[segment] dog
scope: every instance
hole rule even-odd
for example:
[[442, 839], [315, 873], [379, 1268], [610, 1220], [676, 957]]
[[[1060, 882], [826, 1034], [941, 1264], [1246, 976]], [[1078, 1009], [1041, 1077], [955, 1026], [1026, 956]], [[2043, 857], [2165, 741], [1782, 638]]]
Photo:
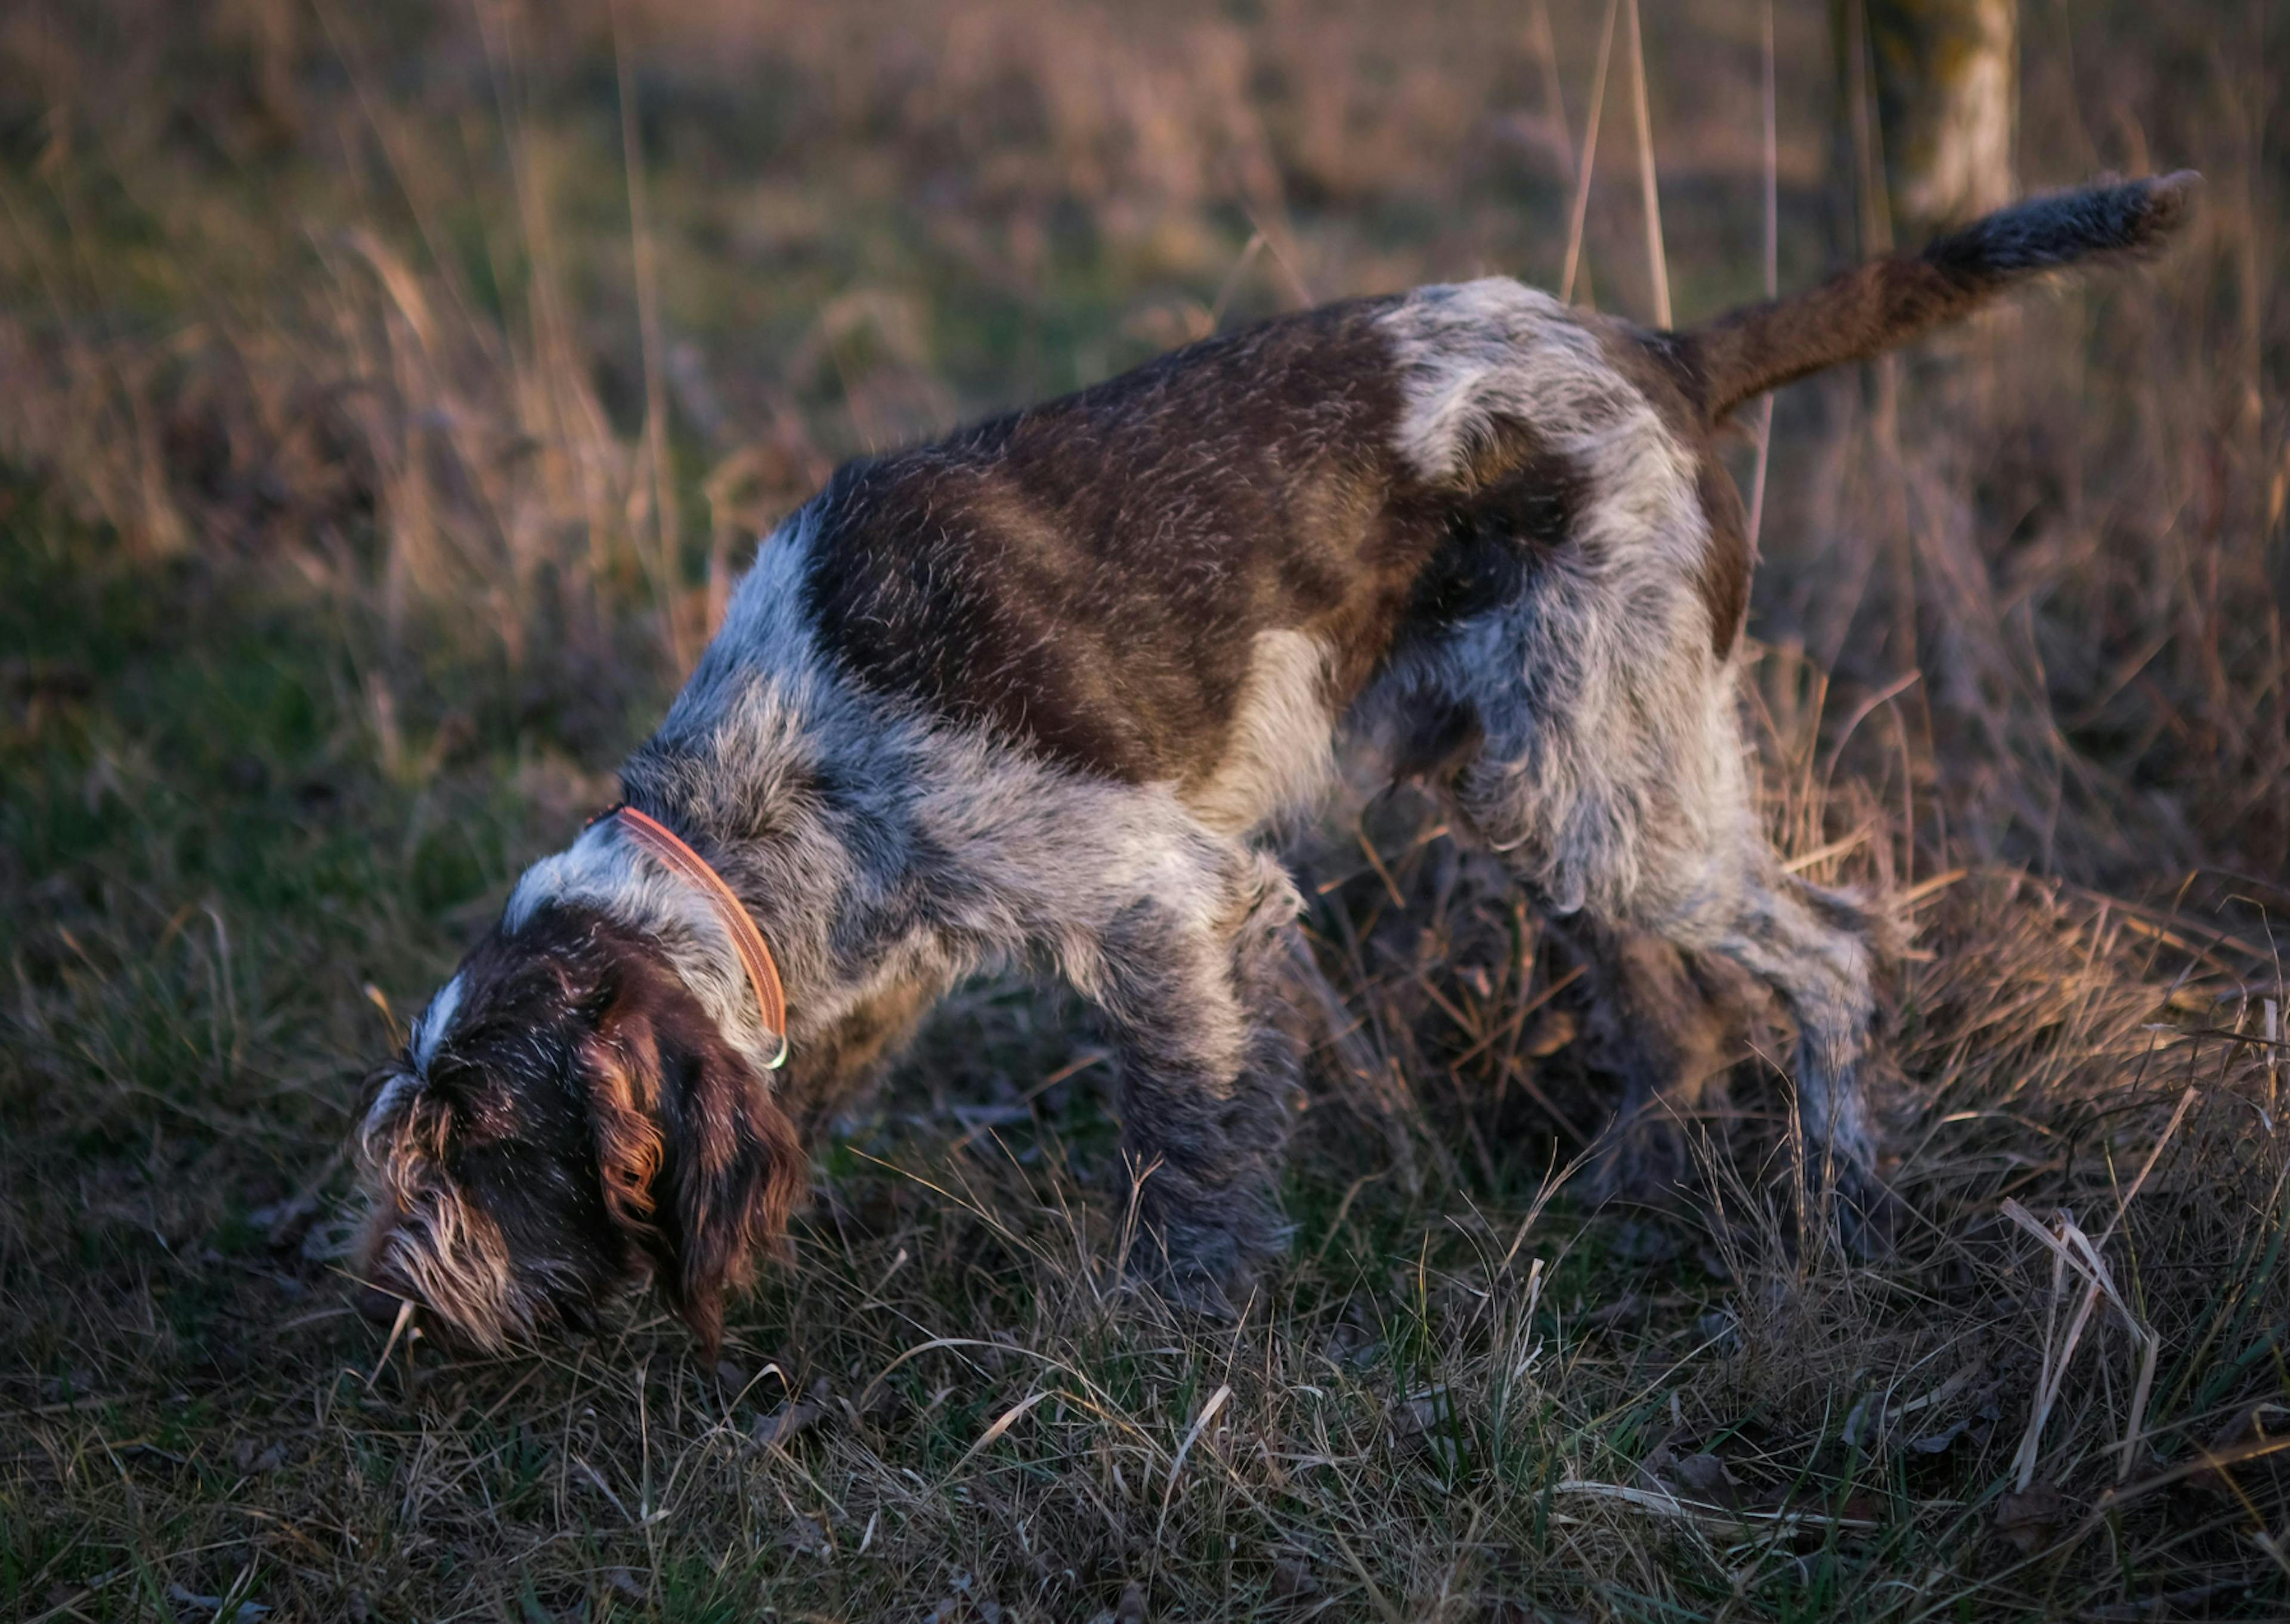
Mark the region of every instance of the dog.
[[[1141, 1181], [1131, 1272], [1182, 1302], [1219, 1303], [1281, 1244], [1274, 1184], [1300, 1055], [1281, 1018], [1286, 937], [1301, 899], [1261, 836], [1322, 797], [1350, 754], [1429, 787], [1458, 834], [1496, 853], [1534, 907], [1581, 921], [1626, 1076], [1625, 1124], [1690, 1086], [1691, 961], [1727, 962], [1775, 995], [1798, 1031], [1793, 1081], [1804, 1139], [1856, 1222], [1883, 1205], [1866, 1088], [1878, 921], [1864, 905], [1786, 874], [1760, 831], [1735, 689], [1752, 563], [1741, 502], [1714, 445], [1730, 412], [1779, 384], [1902, 344], [2023, 281], [2082, 261], [2150, 255], [2190, 213], [2198, 180], [2184, 173], [2029, 200], [1931, 244], [1687, 332], [1652, 332], [1500, 278], [1337, 303], [1191, 345], [1108, 382], [917, 448], [849, 463], [765, 541], [666, 721], [622, 768], [624, 804], [523, 873], [503, 911], [371, 1084], [357, 1145], [373, 1211], [360, 1254], [361, 1308], [387, 1320], [415, 1303], [477, 1348], [585, 1325], [646, 1277], [709, 1350], [720, 1344], [725, 1300], [774, 1249], [808, 1177], [796, 1117], [848, 1098], [963, 977], [1013, 964], [1060, 974], [1097, 1010], [1117, 1051], [1123, 1150]], [[1624, 1132], [1613, 1182], [1642, 1178]]]

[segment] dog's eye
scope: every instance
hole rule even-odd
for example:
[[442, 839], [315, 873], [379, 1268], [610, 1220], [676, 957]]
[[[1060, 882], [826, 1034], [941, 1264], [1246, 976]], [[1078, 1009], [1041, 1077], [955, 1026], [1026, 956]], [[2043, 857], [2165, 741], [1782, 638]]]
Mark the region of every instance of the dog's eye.
[[448, 1105], [452, 1141], [461, 1147], [475, 1148], [496, 1144], [516, 1138], [520, 1132], [520, 1118], [513, 1089], [501, 1078], [475, 1066], [465, 1066], [441, 1088], [433, 1080], [433, 1088]]
[[470, 1112], [494, 1086], [487, 1068], [461, 1054], [442, 1052], [432, 1055], [425, 1079], [430, 1095], [449, 1106], [458, 1117]]

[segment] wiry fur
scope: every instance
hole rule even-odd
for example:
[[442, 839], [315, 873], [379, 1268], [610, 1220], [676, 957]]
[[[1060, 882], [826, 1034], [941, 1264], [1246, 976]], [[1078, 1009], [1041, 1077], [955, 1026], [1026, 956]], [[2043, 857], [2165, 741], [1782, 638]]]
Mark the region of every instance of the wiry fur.
[[1921, 254], [1885, 259], [1855, 268], [1792, 300], [1746, 307], [1686, 337], [1677, 356], [1708, 421], [1717, 422], [1744, 401], [1810, 372], [1894, 348], [1942, 323], [1961, 318], [1977, 306], [2028, 277], [2089, 260], [2130, 259], [2159, 251], [2191, 213], [2201, 180], [2190, 171], [2158, 179], [2049, 195], [1998, 212], [1931, 243]]
[[363, 1250], [367, 1276], [385, 1280], [459, 1326], [487, 1350], [500, 1350], [510, 1337], [531, 1332], [536, 1321], [532, 1293], [522, 1289], [498, 1226], [464, 1199], [445, 1172], [443, 1148], [450, 1131], [443, 1111], [436, 1108], [400, 1110], [411, 1091], [395, 1087], [408, 1073], [393, 1076], [369, 1115], [361, 1134], [362, 1164], [371, 1187], [380, 1194]]
[[724, 1294], [743, 1284], [803, 1190], [805, 1161], [793, 1127], [758, 1072], [684, 982], [671, 956], [585, 903], [548, 901], [526, 908], [517, 927], [481, 943], [454, 980], [461, 993], [434, 1003], [404, 1061], [377, 1076], [357, 1145], [373, 1208], [361, 1256], [371, 1306], [387, 1313], [398, 1297], [419, 1300], [455, 1332], [489, 1350], [553, 1324], [585, 1325], [628, 1279], [648, 1273], [704, 1340], [719, 1335]]
[[2028, 270], [2144, 244], [2184, 212], [2177, 179], [2032, 204], [1901, 260], [1687, 334], [1649, 333], [1500, 279], [1338, 305], [1192, 347], [1085, 393], [977, 426], [935, 445], [852, 464], [768, 541], [664, 724], [623, 768], [627, 800], [679, 832], [725, 877], [769, 939], [788, 991], [790, 1059], [781, 1073], [726, 932], [703, 898], [604, 823], [524, 876], [501, 921], [426, 1016], [405, 1065], [380, 1088], [363, 1136], [379, 1212], [369, 1269], [384, 1292], [412, 1293], [483, 1344], [590, 1313], [622, 1282], [648, 1273], [704, 1337], [796, 1198], [804, 1163], [789, 1122], [846, 1100], [949, 986], [981, 968], [1022, 964], [1062, 976], [1096, 1005], [1121, 1054], [1119, 1110], [1144, 1222], [1133, 1264], [1190, 1301], [1217, 1303], [1281, 1237], [1272, 1179], [1298, 1058], [1277, 1016], [1293, 884], [1255, 841], [1326, 790], [1347, 748], [1373, 743], [1396, 772], [1422, 775], [1544, 908], [1574, 916], [1610, 996], [1596, 1028], [1631, 1084], [1606, 1184], [1671, 1181], [1682, 1165], [1659, 1126], [1722, 1066], [1721, 1034], [1701, 1007], [1723, 964], [1776, 993], [1798, 1030], [1796, 1079], [1806, 1139], [1862, 1216], [1882, 1207], [1862, 1074], [1874, 1025], [1875, 917], [1782, 871], [1761, 836], [1734, 689], [1750, 550], [1710, 433], [1743, 392], [1905, 337]]

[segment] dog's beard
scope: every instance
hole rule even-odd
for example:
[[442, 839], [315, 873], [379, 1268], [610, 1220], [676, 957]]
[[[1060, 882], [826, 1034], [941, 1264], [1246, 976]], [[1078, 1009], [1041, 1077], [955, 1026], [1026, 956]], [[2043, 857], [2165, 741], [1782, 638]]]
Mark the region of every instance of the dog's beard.
[[545, 1261], [516, 1260], [500, 1226], [450, 1180], [441, 1164], [444, 1128], [438, 1114], [412, 1106], [406, 1091], [386, 1084], [361, 1133], [362, 1162], [373, 1204], [363, 1256], [369, 1284], [407, 1297], [472, 1346], [494, 1354], [532, 1333], [555, 1314], [548, 1286], [573, 1271]]
[[539, 1318], [532, 1293], [523, 1288], [498, 1226], [452, 1192], [433, 1189], [424, 1193], [411, 1208], [387, 1216], [388, 1228], [369, 1267], [386, 1289], [402, 1289], [455, 1332], [486, 1352], [501, 1352], [513, 1340], [530, 1334]]

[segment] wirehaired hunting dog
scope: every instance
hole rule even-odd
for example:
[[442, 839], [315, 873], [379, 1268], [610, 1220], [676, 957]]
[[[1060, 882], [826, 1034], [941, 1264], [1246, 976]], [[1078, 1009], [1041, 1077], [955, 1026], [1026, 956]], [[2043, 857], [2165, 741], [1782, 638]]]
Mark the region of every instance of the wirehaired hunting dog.
[[1898, 345], [2039, 272], [2156, 248], [2190, 210], [2193, 175], [2031, 200], [1931, 244], [1685, 332], [1650, 332], [1499, 278], [1348, 301], [1197, 343], [1102, 385], [911, 450], [850, 463], [766, 542], [667, 720], [622, 769], [626, 804], [524, 873], [500, 919], [417, 1020], [408, 1050], [377, 1076], [360, 1139], [374, 1212], [363, 1253], [364, 1307], [386, 1317], [412, 1300], [480, 1347], [592, 1319], [620, 1289], [649, 1276], [706, 1345], [805, 1188], [808, 1164], [789, 1112], [832, 1104], [871, 1072], [957, 980], [986, 966], [1027, 963], [1061, 973], [1100, 1012], [1118, 1048], [1123, 1144], [1142, 1180], [1134, 1268], [1182, 1300], [1213, 1303], [1279, 1243], [1273, 1178], [1299, 1060], [1277, 1015], [1295, 887], [1255, 836], [1324, 793], [1351, 748], [1431, 787], [1457, 831], [1497, 853], [1537, 907], [1585, 919], [1627, 1074], [1621, 1180], [1646, 1108], [1682, 1080], [1671, 1007], [1696, 996], [1679, 954], [1731, 962], [1776, 994], [1799, 1034], [1793, 1076], [1804, 1133], [1855, 1212], [1881, 1203], [1861, 1071], [1871, 1035], [1872, 918], [1854, 903], [1786, 875], [1760, 833], [1734, 686], [1752, 561], [1739, 499], [1712, 445], [1729, 412], [1789, 380]]

